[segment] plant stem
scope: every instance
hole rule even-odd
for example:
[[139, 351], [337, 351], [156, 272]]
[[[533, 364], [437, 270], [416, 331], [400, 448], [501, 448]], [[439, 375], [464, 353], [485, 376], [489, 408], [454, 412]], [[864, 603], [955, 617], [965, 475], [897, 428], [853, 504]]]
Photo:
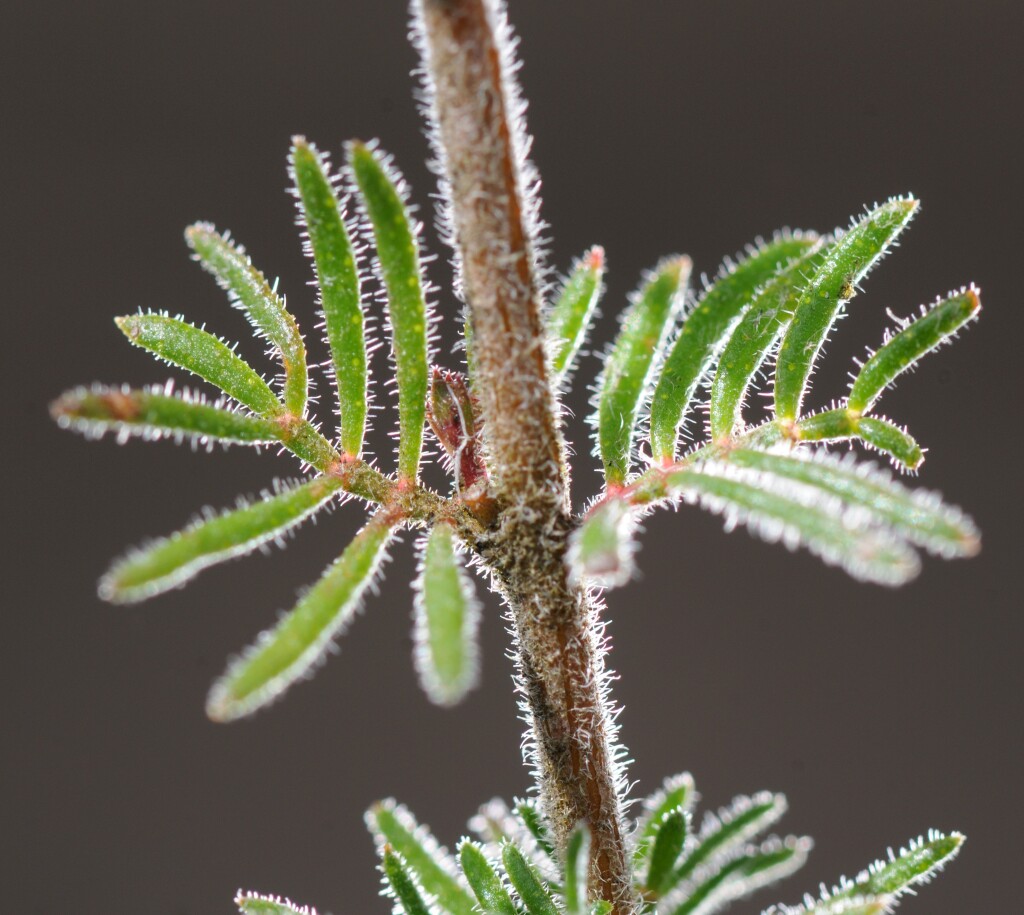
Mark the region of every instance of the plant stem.
[[543, 297], [535, 263], [532, 205], [523, 181], [525, 147], [516, 89], [511, 78], [501, 11], [492, 0], [416, 0], [420, 49], [425, 61], [437, 149], [446, 181], [454, 236], [473, 336], [474, 386], [482, 404], [484, 444], [499, 514], [489, 536], [477, 545], [512, 611], [517, 637], [519, 688], [530, 714], [535, 765], [545, 812], [561, 852], [577, 822], [585, 820], [591, 831], [591, 883], [598, 895], [613, 902], [617, 915], [636, 911], [612, 741], [613, 730], [604, 693], [603, 652], [599, 642], [597, 608], [584, 591], [569, 584], [565, 553], [571, 527], [568, 479], [554, 393], [548, 379], [541, 310]]

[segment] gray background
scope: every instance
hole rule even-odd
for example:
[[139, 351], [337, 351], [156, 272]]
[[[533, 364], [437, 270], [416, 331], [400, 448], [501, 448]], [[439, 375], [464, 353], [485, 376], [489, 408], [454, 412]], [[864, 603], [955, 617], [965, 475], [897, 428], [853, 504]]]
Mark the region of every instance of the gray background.
[[[432, 184], [411, 92], [403, 2], [8, 3], [1, 38], [5, 428], [0, 845], [3, 910], [36, 913], [227, 913], [237, 885], [288, 894], [335, 913], [385, 912], [360, 814], [375, 797], [399, 794], [450, 844], [480, 801], [526, 790], [499, 607], [486, 604], [483, 686], [457, 711], [433, 709], [417, 690], [409, 661], [410, 543], [399, 548], [381, 590], [325, 669], [270, 711], [228, 728], [207, 723], [201, 710], [209, 682], [328, 563], [360, 521], [351, 505], [297, 535], [289, 550], [208, 571], [193, 586], [138, 608], [105, 607], [93, 596], [96, 576], [124, 546], [182, 525], [201, 504], [225, 505], [297, 470], [291, 459], [243, 452], [204, 454], [166, 444], [89, 444], [48, 424], [45, 402], [76, 382], [162, 381], [169, 373], [124, 342], [109, 319], [145, 305], [183, 311], [261, 358], [240, 316], [187, 257], [180, 231], [198, 217], [229, 227], [285, 289], [305, 329], [316, 323], [283, 170], [289, 136], [300, 131], [334, 152], [344, 138], [379, 136], [404, 169], [429, 224]], [[695, 511], [655, 516], [642, 540], [642, 579], [610, 597], [616, 688], [638, 796], [670, 772], [692, 769], [709, 806], [762, 786], [787, 792], [793, 809], [781, 827], [818, 839], [804, 874], [736, 909], [753, 913], [776, 898], [792, 899], [933, 825], [970, 834], [962, 859], [910, 909], [937, 914], [1014, 911], [1019, 864], [1021, 728], [1017, 583], [1020, 421], [1020, 5], [1013, 3], [513, 2], [526, 60], [523, 75], [558, 269], [594, 241], [606, 245], [610, 267], [601, 342], [639, 272], [669, 251], [687, 251], [706, 273], [754, 236], [784, 224], [830, 229], [866, 203], [909, 190], [924, 198], [923, 214], [853, 307], [814, 386], [818, 403], [840, 393], [850, 359], [881, 338], [887, 306], [902, 314], [971, 279], [984, 287], [984, 320], [888, 395], [883, 408], [932, 448], [919, 480], [973, 512], [985, 533], [984, 554], [971, 562], [928, 562], [920, 581], [896, 593], [859, 585], [808, 557], [761, 544]], [[598, 483], [582, 424], [587, 393], [574, 394], [577, 497], [593, 494]], [[391, 465], [387, 411], [378, 421], [381, 463]], [[440, 294], [448, 348], [455, 303]], [[447, 288], [444, 256], [431, 272]]]

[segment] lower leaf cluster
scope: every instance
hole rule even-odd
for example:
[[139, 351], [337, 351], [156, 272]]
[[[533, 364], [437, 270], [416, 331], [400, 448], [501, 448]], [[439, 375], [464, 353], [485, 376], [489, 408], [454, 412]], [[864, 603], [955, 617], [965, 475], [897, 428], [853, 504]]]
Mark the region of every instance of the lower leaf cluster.
[[[484, 805], [468, 824], [476, 838], [463, 837], [452, 856], [404, 806], [388, 799], [370, 808], [365, 819], [379, 849], [383, 894], [393, 901], [395, 915], [607, 915], [614, 911], [630, 911], [647, 915], [712, 915], [725, 909], [729, 904], [793, 873], [803, 865], [813, 844], [808, 837], [763, 835], [788, 809], [784, 795], [767, 792], [738, 796], [726, 808], [704, 814], [700, 827], [693, 827], [693, 811], [698, 798], [692, 777], [687, 772], [665, 780], [660, 789], [645, 799], [633, 830], [633, 899], [623, 904], [595, 897], [590, 887], [590, 837], [585, 823], [578, 824], [559, 855], [539, 805], [533, 800], [517, 801], [511, 808], [498, 798]], [[927, 881], [958, 853], [964, 836], [934, 831], [868, 867], [852, 880], [845, 878], [817, 898], [807, 896], [799, 906], [774, 905], [762, 915], [873, 915], [891, 911], [902, 896]], [[235, 901], [243, 915], [316, 915], [279, 898], [240, 893]]]

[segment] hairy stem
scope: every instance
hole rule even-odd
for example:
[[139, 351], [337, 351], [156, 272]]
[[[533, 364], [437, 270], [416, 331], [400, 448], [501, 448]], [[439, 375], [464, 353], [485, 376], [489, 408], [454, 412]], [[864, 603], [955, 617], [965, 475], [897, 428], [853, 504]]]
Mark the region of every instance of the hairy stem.
[[473, 336], [474, 384], [482, 404], [488, 465], [500, 511], [488, 540], [477, 545], [511, 608], [517, 636], [519, 684], [530, 713], [536, 765], [544, 808], [561, 851], [578, 821], [585, 821], [592, 832], [591, 883], [600, 896], [613, 902], [617, 915], [635, 911], [611, 738], [612, 728], [602, 688], [603, 658], [596, 631], [596, 610], [582, 590], [570, 584], [564, 558], [570, 529], [568, 480], [553, 391], [548, 379], [541, 312], [541, 287], [536, 271], [531, 206], [523, 180], [525, 139], [519, 135], [516, 93], [500, 43], [506, 37], [495, 0], [415, 0], [438, 151], [448, 188], [453, 231]]

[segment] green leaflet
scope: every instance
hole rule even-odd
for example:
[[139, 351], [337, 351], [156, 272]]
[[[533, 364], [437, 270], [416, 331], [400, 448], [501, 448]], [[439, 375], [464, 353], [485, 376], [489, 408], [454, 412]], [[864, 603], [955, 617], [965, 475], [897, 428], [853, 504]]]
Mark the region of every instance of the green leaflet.
[[118, 560], [101, 580], [99, 587], [100, 597], [115, 602], [136, 602], [182, 585], [203, 569], [232, 558], [245, 555], [266, 543], [282, 536], [318, 510], [342, 488], [338, 478], [320, 476], [302, 485], [291, 486], [272, 496], [265, 495], [260, 499], [233, 510], [199, 521]]
[[724, 342], [743, 308], [752, 301], [760, 288], [794, 259], [808, 252], [818, 240], [814, 234], [778, 236], [735, 265], [726, 262], [717, 278], [685, 317], [680, 331], [665, 362], [651, 402], [651, 443], [654, 459], [670, 463], [674, 458], [678, 431], [690, 407], [695, 390], [709, 369], [715, 354]]
[[851, 386], [848, 402], [850, 409], [863, 413], [869, 410], [883, 391], [902, 373], [907, 370], [923, 356], [951, 337], [966, 323], [976, 317], [980, 309], [978, 291], [972, 287], [951, 295], [933, 305], [918, 318], [903, 325], [899, 331], [886, 339], [882, 346], [864, 363]]
[[211, 334], [179, 319], [160, 314], [150, 313], [116, 318], [115, 323], [132, 343], [179, 367], [183, 368], [210, 382], [242, 404], [261, 415], [272, 417], [282, 414], [282, 406], [264, 380], [227, 345]]
[[602, 291], [602, 279], [605, 267], [603, 247], [594, 246], [574, 264], [569, 276], [547, 318], [547, 336], [552, 349], [551, 356], [552, 383], [557, 386], [568, 376], [589, 329]]
[[924, 459], [923, 451], [916, 441], [903, 429], [884, 419], [877, 417], [862, 417], [857, 422], [858, 434], [865, 443], [883, 453], [890, 455], [897, 464], [913, 472], [919, 468]]
[[553, 860], [557, 860], [557, 856], [537, 801], [532, 799], [518, 800], [514, 807], [514, 811], [535, 841], [539, 850]]
[[186, 230], [186, 239], [199, 263], [216, 278], [219, 285], [228, 292], [232, 303], [243, 311], [255, 329], [271, 343], [281, 358], [284, 372], [283, 401], [287, 411], [297, 417], [304, 417], [308, 391], [308, 376], [304, 343], [295, 319], [286, 308], [284, 302], [269, 285], [261, 272], [256, 269], [242, 247], [234, 245], [226, 234], [219, 234], [209, 223], [197, 223]]
[[592, 585], [610, 588], [620, 586], [629, 580], [633, 571], [633, 555], [635, 548], [631, 535], [635, 525], [630, 505], [622, 498], [608, 497], [590, 510], [580, 525], [571, 536], [568, 562], [572, 579], [581, 581], [585, 580]]
[[729, 461], [737, 466], [748, 468], [811, 487], [861, 509], [896, 532], [899, 536], [929, 551], [949, 558], [976, 554], [980, 547], [979, 534], [972, 521], [955, 508], [944, 504], [932, 493], [910, 490], [892, 480], [869, 465], [856, 465], [824, 456], [811, 459], [740, 449], [729, 454]]
[[843, 407], [805, 416], [793, 428], [795, 436], [802, 441], [833, 441], [858, 438], [871, 447], [889, 455], [901, 467], [910, 471], [917, 471], [924, 458], [923, 451], [917, 443], [906, 431], [883, 419], [875, 417], [863, 417]]
[[687, 837], [689, 821], [688, 815], [681, 809], [677, 808], [664, 815], [654, 837], [653, 846], [650, 854], [645, 882], [646, 889], [652, 893], [659, 895], [679, 881], [674, 877], [674, 869]]
[[567, 915], [585, 915], [587, 909], [590, 848], [590, 833], [585, 824], [581, 823], [575, 827], [566, 844], [563, 889], [564, 904]]
[[416, 481], [422, 446], [428, 379], [428, 332], [426, 308], [416, 231], [400, 192], [401, 180], [381, 154], [365, 145], [354, 141], [347, 147], [349, 164], [373, 232], [383, 283], [386, 288], [398, 393], [400, 430], [398, 454], [399, 477], [409, 481]]
[[166, 435], [235, 444], [261, 444], [279, 441], [282, 426], [270, 420], [204, 402], [200, 397], [186, 393], [170, 393], [169, 386], [140, 389], [95, 385], [90, 388], [81, 387], [65, 393], [50, 406], [51, 415], [62, 427], [75, 429], [89, 436], [97, 436], [112, 430], [122, 439], [132, 435], [155, 439]]
[[753, 797], [741, 796], [734, 799], [730, 808], [720, 811], [718, 816], [709, 816], [697, 837], [696, 843], [675, 872], [671, 885], [691, 877], [697, 869], [708, 862], [725, 858], [735, 849], [777, 821], [786, 812], [787, 804], [784, 795], [761, 792]]
[[597, 395], [597, 425], [598, 451], [603, 463], [607, 483], [611, 486], [623, 485], [629, 469], [631, 452], [639, 412], [654, 368], [661, 355], [675, 316], [683, 300], [692, 265], [686, 256], [663, 260], [645, 279], [624, 317], [621, 329], [606, 360]]
[[407, 873], [402, 858], [389, 848], [385, 846], [381, 868], [391, 894], [405, 915], [432, 915], [431, 909], [424, 901], [412, 877]]
[[293, 904], [289, 900], [271, 896], [264, 896], [250, 892], [244, 893], [240, 892], [233, 901], [243, 915], [316, 915], [316, 910]]
[[709, 913], [719, 910], [729, 902], [746, 895], [761, 887], [791, 874], [805, 863], [810, 844], [809, 840], [790, 837], [784, 841], [769, 839], [758, 848], [751, 849], [726, 863], [717, 872], [698, 881], [686, 898], [679, 905], [664, 909], [674, 915], [691, 915], [696, 912]]
[[483, 852], [478, 845], [467, 839], [463, 841], [459, 848], [459, 859], [464, 876], [478, 899], [481, 909], [488, 915], [517, 915], [517, 910], [501, 879], [491, 866]]
[[965, 837], [955, 832], [948, 835], [932, 830], [926, 840], [921, 838], [911, 843], [897, 855], [893, 855], [888, 862], [878, 862], [862, 873], [852, 882], [838, 888], [831, 894], [830, 899], [840, 900], [859, 896], [898, 896], [910, 890], [913, 886], [926, 882], [957, 855]]
[[728, 524], [743, 523], [766, 540], [781, 540], [792, 548], [801, 544], [828, 563], [838, 565], [853, 577], [879, 584], [894, 586], [910, 580], [918, 573], [920, 566], [918, 556], [903, 540], [849, 512], [838, 498], [790, 482], [770, 474], [744, 472], [738, 468], [714, 463], [707, 463], [696, 468], [681, 470], [668, 475], [666, 481], [669, 491], [699, 501], [703, 507], [725, 516]]
[[816, 357], [845, 303], [854, 296], [858, 284], [910, 220], [919, 203], [912, 198], [894, 198], [871, 212], [834, 243], [809, 282], [802, 289], [794, 308], [792, 320], [780, 346], [775, 373], [775, 413], [782, 420], [795, 420], [800, 414], [801, 404]]
[[643, 812], [639, 820], [634, 858], [634, 871], [641, 872], [643, 864], [647, 859], [654, 839], [665, 816], [677, 808], [687, 813], [691, 810], [697, 798], [694, 781], [690, 773], [682, 773], [665, 779], [661, 787], [644, 801]]
[[[844, 900], [823, 901], [813, 905], [809, 908], [805, 905], [795, 909], [788, 908], [784, 910], [785, 915], [882, 915], [888, 910], [888, 899], [867, 899], [859, 897], [854, 899]], [[767, 911], [764, 915], [783, 915], [777, 908], [773, 907]]]
[[373, 579], [392, 535], [391, 525], [376, 516], [360, 531], [335, 562], [329, 566], [322, 577], [274, 628], [265, 632], [243, 655], [232, 662], [223, 677], [214, 684], [207, 702], [207, 713], [214, 721], [227, 721], [250, 714], [272, 701], [311, 668], [327, 649], [331, 641], [349, 622], [358, 608], [361, 596]]
[[515, 845], [506, 842], [502, 850], [503, 862], [510, 881], [516, 890], [529, 915], [560, 915], [543, 882], [535, 869], [525, 858]]
[[440, 846], [426, 828], [418, 825], [407, 809], [390, 799], [376, 805], [367, 812], [367, 822], [379, 846], [389, 844], [400, 853], [424, 890], [436, 899], [443, 911], [452, 915], [475, 915], [475, 900], [455, 876], [456, 868], [451, 856]]
[[712, 439], [716, 441], [731, 437], [736, 427], [742, 424], [741, 408], [753, 379], [791, 318], [794, 305], [808, 275], [822, 259], [828, 249], [822, 239], [809, 250], [767, 282], [755, 296], [749, 308], [743, 313], [722, 350], [711, 387], [709, 416]]
[[455, 705], [477, 683], [479, 667], [477, 637], [480, 611], [473, 587], [456, 554], [452, 528], [448, 523], [440, 522], [431, 529], [423, 545], [421, 572], [415, 604], [415, 662], [422, 687], [431, 700], [441, 705]]
[[325, 157], [302, 137], [294, 137], [290, 158], [290, 169], [302, 221], [308, 233], [307, 251], [313, 258], [337, 391], [340, 426], [340, 445], [346, 454], [356, 457], [361, 455], [367, 410], [367, 359], [360, 291], [361, 281], [355, 254], [329, 174], [329, 167]]

